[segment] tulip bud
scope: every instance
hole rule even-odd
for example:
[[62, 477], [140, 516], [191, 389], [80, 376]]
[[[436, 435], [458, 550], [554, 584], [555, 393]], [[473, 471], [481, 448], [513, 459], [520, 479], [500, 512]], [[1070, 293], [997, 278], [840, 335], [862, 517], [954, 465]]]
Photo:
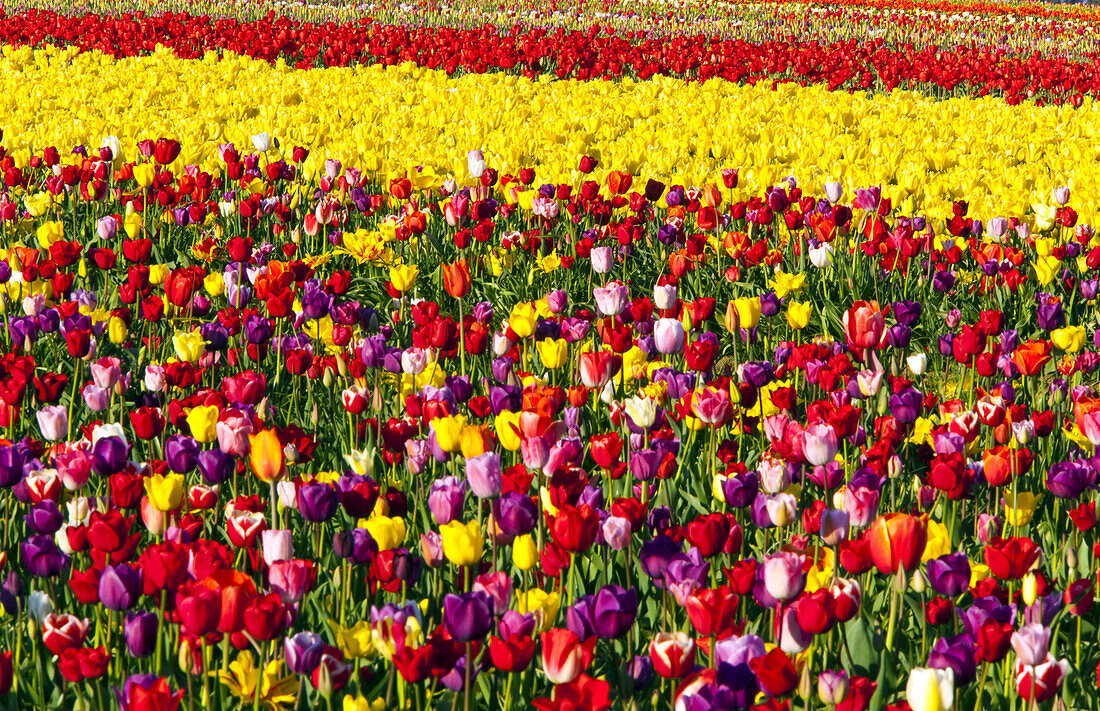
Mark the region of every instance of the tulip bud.
[[919, 594], [924, 592], [926, 585], [926, 581], [921, 569], [918, 568], [913, 574], [911, 578], [910, 585], [911, 589]]
[[1034, 604], [1038, 596], [1038, 581], [1037, 576], [1032, 571], [1023, 577], [1022, 592], [1022, 596], [1026, 605], [1030, 606]]
[[1068, 568], [1072, 569], [1076, 569], [1078, 565], [1078, 559], [1076, 551], [1072, 547], [1068, 547], [1066, 555], [1066, 564]]
[[894, 576], [893, 583], [893, 591], [899, 594], [903, 594], [907, 591], [909, 582], [908, 577], [903, 566], [900, 566]]
[[333, 371], [331, 367], [325, 367], [322, 379], [322, 381], [326, 389], [328, 389], [332, 387], [334, 380]]
[[805, 700], [812, 695], [813, 687], [810, 670], [811, 665], [807, 663], [802, 666], [797, 691], [799, 697]]

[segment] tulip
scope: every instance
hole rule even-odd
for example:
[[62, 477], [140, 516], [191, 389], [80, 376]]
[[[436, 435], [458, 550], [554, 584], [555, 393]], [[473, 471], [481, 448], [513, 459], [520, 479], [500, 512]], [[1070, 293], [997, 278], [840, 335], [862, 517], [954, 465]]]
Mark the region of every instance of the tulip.
[[449, 594], [444, 599], [443, 621], [446, 629], [456, 641], [465, 642], [482, 639], [489, 633], [493, 619], [493, 609], [491, 599], [483, 592], [474, 591], [459, 595]]
[[947, 711], [952, 708], [954, 700], [954, 672], [949, 669], [932, 669], [916, 667], [910, 671], [906, 687], [906, 699], [914, 711]]
[[127, 615], [124, 625], [123, 632], [129, 654], [137, 658], [143, 658], [151, 656], [156, 649], [158, 626], [158, 618], [155, 613], [147, 612], [136, 612]]
[[99, 582], [99, 600], [108, 609], [118, 611], [126, 610], [132, 607], [141, 593], [141, 571], [126, 564], [122, 564], [115, 566], [106, 566], [100, 575]]
[[276, 432], [270, 428], [249, 436], [250, 447], [249, 456], [249, 461], [253, 471], [260, 480], [269, 483], [281, 477], [285, 469], [283, 447]]
[[39, 428], [44, 439], [51, 441], [61, 441], [67, 437], [69, 424], [67, 409], [60, 405], [47, 405], [36, 413]]
[[145, 479], [145, 490], [152, 508], [159, 512], [166, 513], [172, 512], [179, 508], [183, 501], [184, 487], [184, 477], [179, 474], [170, 474], [166, 476], [159, 474], [155, 474]]
[[543, 670], [552, 684], [567, 684], [573, 681], [592, 661], [595, 638], [584, 644], [571, 630], [556, 628], [541, 634]]
[[658, 352], [664, 355], [676, 354], [683, 350], [685, 334], [683, 325], [679, 320], [670, 318], [663, 318], [657, 320], [654, 326], [654, 342]]
[[694, 662], [696, 649], [694, 641], [684, 632], [661, 632], [656, 635], [650, 644], [650, 656], [655, 671], [662, 677], [679, 679], [684, 677], [690, 669]]
[[466, 474], [470, 489], [479, 499], [493, 498], [500, 495], [502, 486], [501, 465], [499, 455], [493, 452], [489, 452], [473, 457], [466, 460]]
[[593, 248], [590, 253], [591, 262], [593, 271], [599, 274], [606, 274], [610, 273], [614, 265], [614, 255], [611, 247], [602, 246]]
[[915, 570], [924, 551], [927, 540], [927, 517], [918, 517], [905, 514], [896, 513], [877, 517], [872, 524], [867, 534], [872, 559], [875, 565], [882, 573], [895, 574], [899, 568], [909, 571]]
[[458, 521], [453, 521], [440, 527], [443, 543], [443, 553], [452, 564], [459, 566], [465, 566], [474, 565], [480, 562], [484, 548], [484, 540], [480, 523], [476, 520], [463, 524]]
[[536, 349], [543, 367], [548, 370], [555, 370], [562, 367], [568, 360], [569, 352], [568, 343], [563, 339], [545, 339], [536, 343]]
[[453, 298], [460, 299], [464, 298], [469, 292], [471, 288], [471, 277], [465, 260], [459, 260], [452, 264], [443, 265], [444, 283], [445, 289]]
[[288, 530], [265, 530], [260, 533], [264, 563], [269, 566], [278, 561], [289, 560], [293, 559], [293, 550], [292, 533]]

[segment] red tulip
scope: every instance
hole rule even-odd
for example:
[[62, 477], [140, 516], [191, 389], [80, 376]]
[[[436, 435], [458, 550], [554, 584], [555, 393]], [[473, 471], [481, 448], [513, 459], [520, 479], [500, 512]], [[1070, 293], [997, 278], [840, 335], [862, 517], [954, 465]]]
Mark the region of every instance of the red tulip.
[[995, 538], [988, 543], [984, 552], [984, 561], [995, 577], [1001, 580], [1010, 580], [1021, 579], [1031, 569], [1041, 556], [1042, 550], [1032, 539], [1024, 537], [1015, 537], [1011, 538]]
[[880, 516], [873, 522], [866, 535], [871, 558], [880, 572], [891, 574], [896, 573], [899, 567], [909, 571], [916, 570], [927, 541], [927, 516], [919, 517], [898, 513]]

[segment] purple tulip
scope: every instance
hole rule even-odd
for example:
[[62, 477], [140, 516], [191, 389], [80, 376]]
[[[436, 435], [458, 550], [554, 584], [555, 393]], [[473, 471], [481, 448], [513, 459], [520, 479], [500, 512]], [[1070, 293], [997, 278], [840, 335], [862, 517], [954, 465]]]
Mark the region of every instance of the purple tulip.
[[45, 500], [32, 506], [28, 514], [24, 515], [24, 520], [30, 528], [39, 534], [52, 535], [58, 531], [64, 522], [64, 516], [55, 502], [51, 500]]
[[197, 463], [200, 447], [198, 441], [189, 436], [179, 435], [172, 435], [165, 441], [165, 458], [169, 468], [175, 473], [187, 473], [194, 469]]
[[330, 485], [320, 482], [310, 482], [299, 487], [297, 494], [297, 508], [305, 520], [311, 522], [321, 522], [329, 519], [334, 515], [339, 504], [339, 498], [336, 492]]
[[628, 590], [616, 585], [607, 585], [599, 590], [594, 597], [593, 606], [593, 619], [597, 636], [607, 639], [619, 637], [626, 633], [632, 626], [637, 615], [638, 603], [637, 591], [632, 587]]
[[497, 525], [507, 536], [517, 536], [529, 533], [534, 529], [538, 519], [538, 512], [536, 507], [529, 497], [517, 492], [509, 492], [493, 502], [493, 514]]
[[939, 594], [949, 598], [955, 598], [968, 589], [971, 575], [971, 569], [969, 561], [966, 555], [962, 553], [952, 553], [928, 561], [926, 568], [927, 576], [929, 583]]
[[93, 446], [92, 451], [93, 470], [98, 474], [107, 477], [121, 471], [126, 462], [128, 453], [128, 447], [125, 441], [118, 437], [101, 437]]
[[1094, 487], [1097, 482], [1097, 472], [1094, 466], [1080, 460], [1070, 460], [1053, 464], [1048, 471], [1046, 482], [1048, 490], [1057, 497], [1067, 499], [1077, 498], [1085, 491]]
[[458, 595], [448, 594], [444, 600], [443, 622], [445, 627], [455, 641], [466, 642], [481, 639], [490, 631], [493, 618], [493, 604], [491, 598], [484, 592], [473, 591]]
[[325, 645], [324, 640], [316, 633], [305, 631], [286, 638], [284, 642], [284, 648], [287, 667], [292, 673], [306, 675], [311, 674], [319, 666]]
[[751, 505], [756, 498], [759, 491], [759, 476], [754, 470], [726, 478], [723, 482], [723, 491], [727, 505], [733, 508], [744, 508]]
[[536, 627], [536, 621], [534, 615], [530, 613], [520, 613], [514, 610], [508, 610], [503, 613], [498, 624], [498, 630], [501, 637], [505, 639], [513, 636], [524, 637], [528, 637], [534, 634]]
[[1057, 302], [1044, 301], [1037, 307], [1037, 319], [1039, 327], [1046, 331], [1052, 331], [1062, 327], [1065, 322], [1065, 318], [1061, 303]]
[[226, 482], [236, 471], [236, 461], [233, 456], [225, 453], [218, 449], [200, 451], [196, 458], [197, 467], [204, 482], [210, 485], [216, 485]]
[[27, 540], [21, 543], [21, 549], [23, 565], [30, 574], [36, 577], [52, 577], [60, 573], [68, 562], [70, 557], [61, 551], [52, 537], [41, 535], [30, 535]]
[[567, 628], [575, 634], [582, 642], [597, 635], [596, 625], [594, 617], [594, 597], [585, 595], [577, 599], [571, 607], [566, 608], [565, 615]]
[[674, 556], [680, 553], [680, 548], [671, 537], [662, 534], [643, 544], [639, 553], [639, 561], [644, 572], [660, 587], [667, 569]]
[[976, 663], [974, 659], [974, 642], [967, 632], [952, 637], [938, 639], [929, 654], [927, 667], [938, 669], [950, 669], [954, 672], [956, 683], [961, 686], [969, 684], [975, 680]]
[[900, 424], [907, 424], [915, 421], [921, 413], [923, 406], [923, 397], [920, 392], [910, 387], [903, 390], [891, 396], [889, 400], [889, 407], [896, 421]]
[[348, 560], [359, 565], [369, 565], [378, 551], [377, 544], [365, 528], [356, 528], [349, 530], [338, 531], [333, 538], [333, 547], [337, 557], [343, 560]]
[[156, 648], [158, 625], [158, 614], [150, 612], [138, 611], [127, 615], [124, 625], [123, 632], [128, 651], [131, 656], [142, 658], [152, 655]]
[[142, 592], [142, 577], [140, 569], [134, 568], [127, 564], [121, 564], [114, 566], [106, 566], [99, 577], [98, 592], [100, 600], [105, 607], [111, 610], [121, 611], [132, 607]]

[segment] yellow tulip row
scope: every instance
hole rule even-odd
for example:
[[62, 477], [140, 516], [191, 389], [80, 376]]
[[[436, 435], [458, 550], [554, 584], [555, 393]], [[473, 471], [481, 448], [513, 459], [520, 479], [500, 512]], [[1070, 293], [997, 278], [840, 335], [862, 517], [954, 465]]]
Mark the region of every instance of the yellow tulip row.
[[[0, 98], [4, 144], [19, 165], [51, 144], [64, 154], [75, 145], [100, 146], [107, 136], [117, 137], [124, 160], [137, 160], [137, 140], [172, 136], [184, 144], [176, 168], [192, 164], [219, 171], [218, 144], [233, 142], [243, 151], [252, 150], [251, 136], [266, 132], [279, 139], [285, 155], [297, 144], [313, 150], [305, 165], [306, 176], [319, 172], [328, 157], [385, 179], [422, 165], [439, 175], [467, 179], [466, 151], [482, 148], [490, 165], [505, 173], [536, 167], [538, 183], [604, 180], [608, 168], [687, 185], [720, 184], [718, 169], [741, 168], [741, 186], [732, 198], [755, 194], [791, 174], [813, 191], [829, 179], [839, 180], [848, 190], [876, 184], [906, 212], [943, 216], [953, 200], [970, 200], [972, 215], [1024, 217], [1058, 185], [1073, 185], [1076, 210], [1089, 222], [1097, 200], [1100, 115], [1090, 98], [1081, 107], [1009, 105], [995, 98], [935, 100], [904, 91], [874, 97], [789, 85], [743, 86], [720, 81], [694, 83], [662, 77], [646, 81], [554, 81], [496, 74], [455, 77], [411, 65], [299, 70], [232, 55], [185, 61], [166, 51], [120, 61], [95, 52], [4, 46], [0, 60], [0, 80], [8, 89]], [[598, 156], [601, 167], [590, 176], [576, 170], [580, 155]], [[280, 150], [272, 148], [264, 160], [275, 160]]]

